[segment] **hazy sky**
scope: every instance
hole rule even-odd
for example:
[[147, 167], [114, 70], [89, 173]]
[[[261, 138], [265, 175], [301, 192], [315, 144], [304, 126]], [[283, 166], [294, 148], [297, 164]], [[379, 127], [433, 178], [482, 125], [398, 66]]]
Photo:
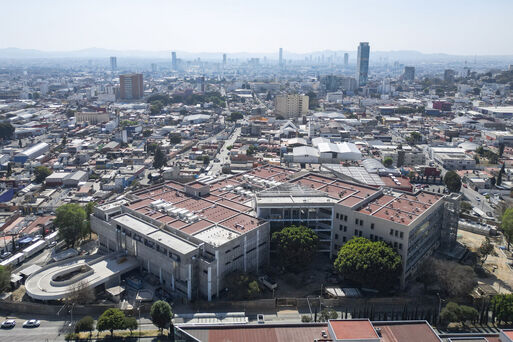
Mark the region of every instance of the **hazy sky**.
[[94, 47], [123, 50], [177, 50], [195, 52], [270, 52], [282, 47], [287, 51], [302, 52], [325, 50], [355, 50], [359, 41], [369, 41], [373, 50], [416, 50], [429, 53], [436, 52], [455, 54], [513, 54], [513, 25], [511, 17], [513, 10], [513, 0], [297, 0], [132, 0], [0, 0], [0, 48], [13, 47], [46, 50], [73, 50]]

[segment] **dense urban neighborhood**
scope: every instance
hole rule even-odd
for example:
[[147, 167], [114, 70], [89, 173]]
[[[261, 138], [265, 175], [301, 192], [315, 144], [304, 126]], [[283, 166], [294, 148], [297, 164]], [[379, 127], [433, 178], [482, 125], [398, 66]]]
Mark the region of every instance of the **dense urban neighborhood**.
[[176, 341], [513, 341], [513, 138], [513, 60], [503, 58], [421, 60], [371, 54], [372, 43], [360, 42], [355, 52], [327, 52], [288, 56], [282, 48], [274, 55], [246, 58], [224, 54], [182, 59], [179, 52], [168, 52], [168, 58], [99, 57], [25, 60], [3, 57], [0, 69], [0, 310], [3, 320], [0, 341], [26, 341], [122, 338], [163, 338]]

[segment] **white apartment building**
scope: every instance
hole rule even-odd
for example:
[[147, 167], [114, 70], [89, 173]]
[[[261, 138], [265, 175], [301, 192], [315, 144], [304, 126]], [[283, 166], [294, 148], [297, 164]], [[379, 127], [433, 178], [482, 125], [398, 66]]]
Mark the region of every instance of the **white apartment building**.
[[286, 94], [284, 95], [277, 95], [275, 98], [275, 114], [282, 116], [285, 118], [289, 118], [302, 116], [308, 114], [309, 104], [309, 97], [305, 95], [293, 94]]

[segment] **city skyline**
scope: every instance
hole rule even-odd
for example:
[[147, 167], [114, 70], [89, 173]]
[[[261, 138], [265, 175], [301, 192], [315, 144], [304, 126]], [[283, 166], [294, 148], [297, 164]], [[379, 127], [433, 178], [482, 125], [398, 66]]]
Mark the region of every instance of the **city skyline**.
[[[0, 48], [12, 47], [50, 51], [78, 50], [95, 47], [123, 50], [177, 51], [235, 53], [243, 51], [250, 53], [277, 51], [279, 47], [298, 53], [328, 49], [353, 51], [359, 41], [370, 41], [375, 51], [414, 50], [426, 53], [443, 53], [459, 55], [504, 55], [513, 54], [513, 46], [506, 44], [510, 27], [507, 16], [513, 9], [512, 2], [500, 0], [485, 4], [477, 1], [453, 1], [448, 3], [437, 0], [428, 4], [414, 3], [398, 0], [385, 3], [374, 1], [334, 3], [323, 1], [312, 4], [300, 1], [291, 6], [289, 0], [278, 3], [263, 0], [257, 4], [241, 4], [228, 1], [212, 3], [200, 0], [193, 4], [169, 2], [155, 0], [142, 4], [132, 1], [111, 1], [95, 5], [97, 1], [85, 2], [81, 1], [69, 2], [54, 0], [51, 5], [28, 1], [21, 5], [13, 2], [4, 4], [5, 10], [0, 14], [3, 37]], [[119, 16], [130, 20], [135, 24], [127, 27], [118, 21]], [[19, 18], [24, 18], [24, 24], [19, 26]], [[279, 15], [285, 11], [290, 12], [287, 16]], [[468, 25], [477, 22], [481, 25]]]

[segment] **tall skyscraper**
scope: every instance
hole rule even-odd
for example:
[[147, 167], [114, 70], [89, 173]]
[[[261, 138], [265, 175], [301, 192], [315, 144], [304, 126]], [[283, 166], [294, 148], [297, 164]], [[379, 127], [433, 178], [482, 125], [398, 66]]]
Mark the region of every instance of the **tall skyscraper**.
[[403, 79], [406, 81], [414, 81], [415, 75], [415, 67], [411, 66], [405, 66], [404, 69]]
[[344, 53], [344, 66], [348, 66], [349, 56], [349, 54], [348, 53]]
[[227, 61], [227, 55], [225, 54], [223, 54], [223, 65], [226, 65]]
[[120, 95], [121, 99], [129, 100], [130, 99], [139, 99], [143, 97], [143, 90], [144, 92], [143, 83], [143, 74], [124, 74], [119, 76], [120, 86]]
[[176, 52], [173, 51], [172, 54], [172, 68], [173, 70], [177, 70], [177, 63]]
[[358, 87], [366, 85], [368, 80], [369, 57], [370, 55], [370, 47], [368, 42], [360, 42], [358, 47], [357, 58], [356, 79]]
[[110, 56], [110, 60], [111, 70], [113, 71], [117, 70], [117, 57], [113, 56], [111, 58]]
[[283, 64], [283, 48], [280, 48], [279, 51], [279, 66], [281, 67]]

